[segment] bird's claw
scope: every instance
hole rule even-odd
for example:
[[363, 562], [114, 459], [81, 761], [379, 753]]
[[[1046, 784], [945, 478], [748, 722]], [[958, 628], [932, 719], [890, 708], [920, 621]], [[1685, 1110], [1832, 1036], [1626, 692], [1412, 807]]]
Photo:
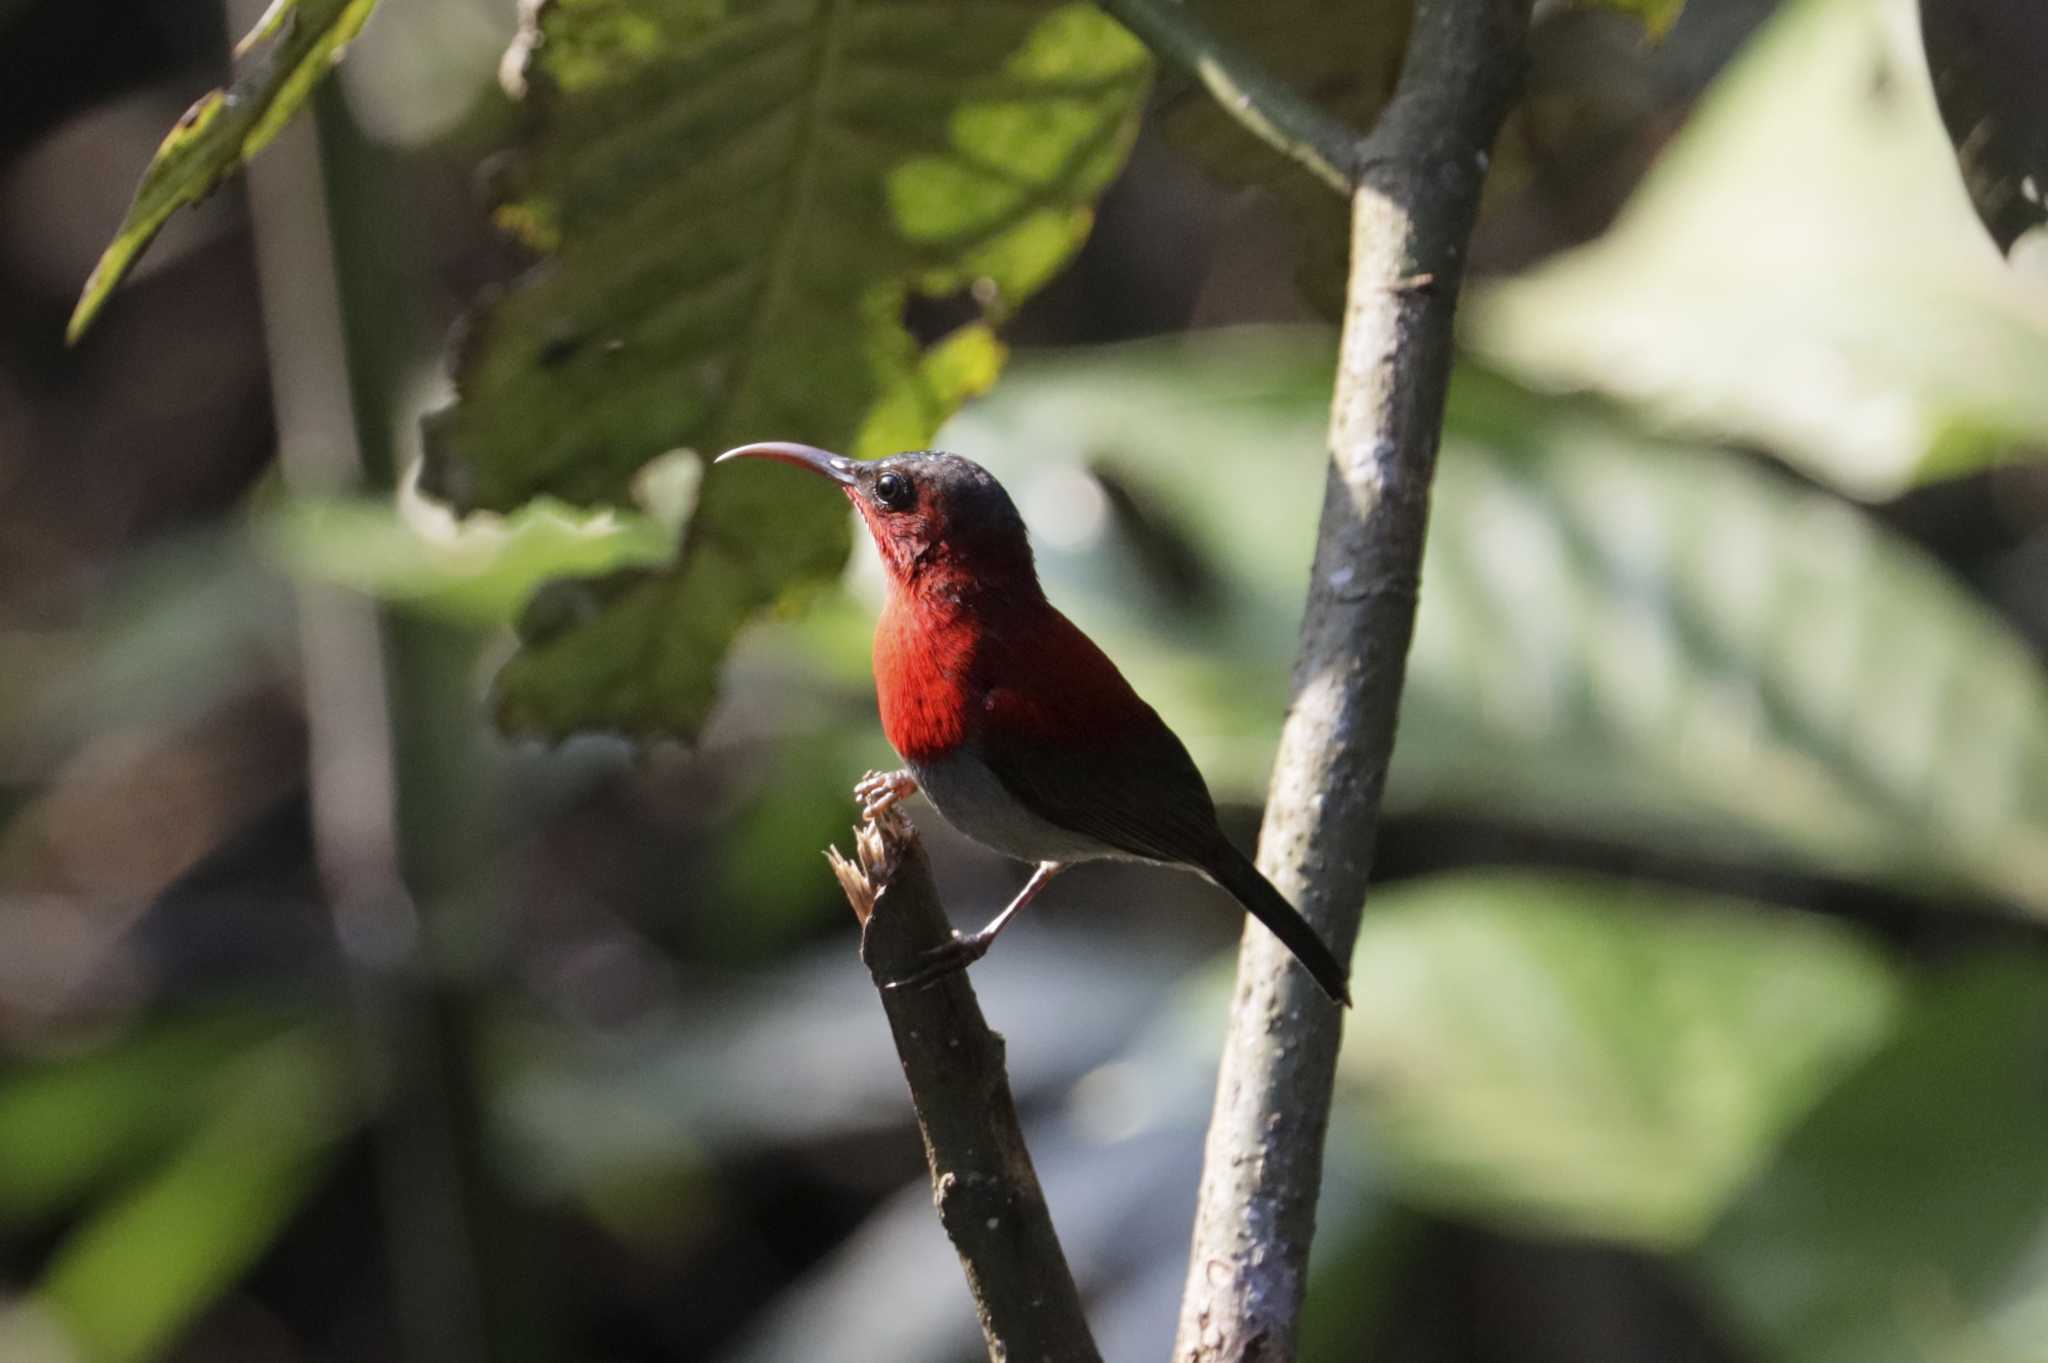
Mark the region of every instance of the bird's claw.
[[853, 794], [860, 803], [862, 817], [866, 820], [874, 820], [918, 789], [915, 780], [907, 771], [886, 772], [870, 771], [854, 787]]
[[993, 934], [979, 932], [963, 935], [956, 931], [950, 940], [922, 953], [920, 967], [904, 977], [886, 983], [883, 987], [888, 990], [931, 987], [949, 975], [962, 971], [985, 955], [993, 941]]

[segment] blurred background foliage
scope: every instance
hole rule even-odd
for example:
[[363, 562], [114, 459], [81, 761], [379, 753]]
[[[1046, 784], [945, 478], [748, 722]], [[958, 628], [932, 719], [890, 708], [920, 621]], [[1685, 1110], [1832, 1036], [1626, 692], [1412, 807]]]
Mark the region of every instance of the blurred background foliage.
[[[864, 657], [879, 581], [833, 499], [798, 481], [704, 479], [688, 450], [774, 435], [880, 450], [932, 440], [984, 460], [1018, 496], [1050, 587], [1184, 734], [1247, 839], [1282, 711], [1317, 508], [1331, 359], [1328, 206], [1230, 143], [1231, 130], [1085, 6], [849, 6], [824, 79], [808, 8], [561, 0], [523, 37], [497, 0], [390, 0], [314, 100], [354, 411], [366, 473], [358, 490], [277, 473], [271, 395], [317, 343], [281, 324], [276, 291], [321, 287], [317, 260], [258, 284], [250, 247], [278, 226], [235, 185], [171, 220], [77, 350], [62, 348], [66, 317], [163, 129], [225, 70], [223, 17], [187, 0], [12, 0], [0, 27], [0, 1141], [0, 1358], [36, 1363], [405, 1359], [969, 1359], [978, 1336], [930, 1201], [895, 1062], [819, 848], [847, 830], [850, 781], [884, 759]], [[1659, 44], [1616, 13], [1549, 12], [1479, 242], [1376, 892], [1359, 949], [1306, 1345], [1313, 1359], [2032, 1363], [2048, 1358], [2048, 258], [2037, 228], [2002, 258], [1965, 195], [1904, 2], [1691, 0]], [[1207, 886], [1135, 867], [1079, 871], [975, 976], [1009, 1054], [1047, 1190], [1109, 1358], [1162, 1352], [1178, 1300], [1236, 916]], [[303, 620], [333, 599], [380, 601], [395, 780], [337, 793], [310, 763]], [[349, 936], [315, 809], [398, 820], [417, 936], [374, 950]], [[1303, 45], [1339, 8], [1292, 0], [1238, 35], [1340, 108], [1369, 110], [1398, 15]], [[944, 887], [965, 920], [1019, 877], [923, 815]], [[499, 703], [524, 727], [701, 730], [694, 745], [506, 742], [487, 728], [493, 676]], [[507, 46], [539, 58], [509, 97], [497, 79]]]

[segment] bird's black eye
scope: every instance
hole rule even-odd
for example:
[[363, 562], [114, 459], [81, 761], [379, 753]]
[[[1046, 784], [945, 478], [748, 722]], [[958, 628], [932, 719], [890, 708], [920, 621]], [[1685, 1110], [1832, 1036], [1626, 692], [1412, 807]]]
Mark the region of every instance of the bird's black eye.
[[909, 478], [897, 472], [892, 471], [881, 474], [876, 480], [873, 489], [873, 500], [886, 510], [901, 510], [907, 508], [914, 499], [914, 488]]

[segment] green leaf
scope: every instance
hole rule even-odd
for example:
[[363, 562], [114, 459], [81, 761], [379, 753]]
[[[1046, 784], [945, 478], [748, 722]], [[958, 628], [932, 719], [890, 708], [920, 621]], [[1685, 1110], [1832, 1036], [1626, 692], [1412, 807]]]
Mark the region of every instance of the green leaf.
[[[1921, 552], [1856, 510], [1737, 456], [1645, 438], [1592, 404], [1546, 398], [1470, 369], [1454, 383], [1389, 799], [1395, 810], [1456, 810], [1591, 835], [1993, 900], [2048, 916], [2048, 682], [2027, 647]], [[989, 462], [1040, 532], [1040, 566], [1055, 598], [1098, 638], [1181, 733], [1223, 792], [1254, 800], [1263, 789], [1287, 683], [1321, 493], [1332, 352], [1327, 338], [1265, 333], [1133, 346], [1025, 365], [941, 436], [946, 445]], [[1214, 607], [1175, 615], [1133, 589], [1113, 536], [1081, 522], [1075, 450], [1157, 487], [1225, 584]]]
[[577, 513], [542, 500], [506, 518], [478, 515], [456, 523], [438, 508], [410, 506], [406, 515], [388, 501], [295, 498], [268, 514], [258, 526], [259, 537], [272, 556], [299, 577], [349, 587], [424, 612], [461, 622], [497, 625], [510, 624], [535, 588], [561, 575], [601, 573], [627, 566], [657, 564], [669, 554], [673, 533], [648, 516], [619, 512]]
[[2021, 1363], [2040, 1358], [2048, 1300], [2048, 1088], [2043, 1082], [2043, 1056], [2048, 1053], [2048, 973], [2038, 960], [1985, 961], [1950, 970], [1923, 989], [1903, 1019], [1896, 1042], [1820, 1106], [1689, 1262], [1757, 1356], [1783, 1363], [1944, 1363], [1948, 1360]]
[[164, 1025], [86, 1057], [19, 1069], [0, 1084], [0, 1221], [29, 1225], [68, 1208], [106, 1180], [177, 1140], [204, 1112], [209, 1087], [220, 1070], [249, 1047], [274, 1035], [279, 1019], [261, 1014], [225, 1013]]
[[86, 283], [67, 328], [67, 340], [76, 343], [173, 211], [202, 200], [269, 143], [312, 93], [375, 8], [376, 0], [276, 0], [236, 50], [239, 57], [260, 42], [269, 42], [251, 70], [225, 90], [212, 90], [189, 108], [162, 143], [145, 172], [127, 214]]
[[1894, 1019], [1898, 985], [1881, 959], [1841, 927], [1719, 899], [1594, 878], [1489, 873], [1441, 877], [1376, 893], [1353, 960], [1353, 993], [1358, 1002], [1339, 1065], [1358, 1123], [1350, 1129], [1408, 1198], [1437, 1207], [1540, 1229], [1668, 1247], [1693, 1241], [1817, 1097], [1886, 1038]]
[[[1086, 237], [1094, 200], [1123, 163], [1149, 73], [1144, 50], [1089, 5], [1000, 0], [963, 7], [924, 0], [565, 0], [538, 8], [523, 74], [535, 132], [502, 178], [512, 192], [499, 216], [549, 255], [545, 265], [478, 317], [455, 365], [460, 401], [430, 421], [423, 488], [462, 509], [508, 510], [544, 494], [576, 504], [623, 504], [642, 465], [678, 447], [706, 455], [748, 439], [793, 438], [869, 456], [921, 444], [964, 397], [990, 383], [1002, 350], [979, 324], [923, 357], [900, 318], [910, 295], [970, 289], [998, 317], [1045, 283]], [[510, 730], [555, 735], [591, 728], [691, 737], [711, 706], [718, 663], [740, 625], [764, 607], [837, 574], [851, 539], [843, 500], [791, 470], [745, 463], [708, 472], [672, 568], [566, 585], [537, 604], [520, 654], [500, 677], [499, 721]]]
[[1939, 109], [1956, 151], [1965, 186], [1977, 212], [2001, 250], [2009, 252], [2023, 232], [2048, 223], [2048, 85], [2040, 67], [2048, 49], [2048, 9], [2035, 0], [1919, 0], [1920, 27]]
[[[1426, 576], [1441, 594], [1439, 611], [1425, 611], [1410, 664], [1430, 683], [1416, 698], [1417, 738], [1397, 759], [1442, 802], [1490, 807], [1538, 822], [1576, 823], [1744, 858], [1767, 851], [1832, 873], [1999, 901], [2048, 917], [2048, 681], [2028, 647], [1921, 551], [1852, 508], [1728, 455], [1647, 441], [1599, 412], [1542, 399], [1471, 372], [1459, 383]], [[1460, 736], [1424, 717], [1434, 705], [1483, 733]]]
[[1533, 383], [1599, 391], [1636, 405], [1672, 432], [1761, 443], [1816, 477], [1860, 497], [1884, 498], [1922, 481], [1969, 471], [2048, 440], [2048, 282], [2007, 266], [1992, 249], [1955, 183], [1952, 158], [1912, 33], [1908, 0], [1802, 0], [1786, 5], [1713, 89], [1605, 237], [1522, 278], [1476, 292], [1466, 311], [1467, 342]]
[[338, 1095], [345, 1089], [343, 1057], [332, 1036], [309, 1028], [272, 1041], [239, 1061], [214, 1097], [217, 1106], [186, 1148], [148, 1179], [109, 1205], [67, 1239], [55, 1254], [36, 1290], [36, 1298], [62, 1325], [84, 1363], [137, 1363], [163, 1352], [207, 1305], [238, 1280], [312, 1191], [336, 1144], [356, 1120]]

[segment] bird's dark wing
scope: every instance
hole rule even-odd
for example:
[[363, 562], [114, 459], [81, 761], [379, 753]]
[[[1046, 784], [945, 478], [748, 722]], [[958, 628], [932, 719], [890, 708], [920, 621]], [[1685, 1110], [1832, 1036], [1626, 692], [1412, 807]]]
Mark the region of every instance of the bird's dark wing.
[[1007, 791], [1040, 818], [1138, 857], [1207, 866], [1223, 841], [1207, 787], [1183, 744], [1101, 650], [1060, 612], [1041, 602], [1037, 609], [984, 631], [977, 656], [979, 703], [967, 738]]
[[977, 752], [1007, 792], [1040, 818], [1140, 858], [1206, 868], [1224, 843], [1207, 786], [1180, 739], [1140, 700], [1144, 721], [1126, 726], [1123, 733], [1078, 738], [1019, 737], [1001, 730], [984, 729], [976, 745]]
[[1221, 832], [1207, 786], [1182, 742], [1089, 639], [1056, 611], [1049, 610], [1033, 630], [999, 634], [986, 641], [996, 684], [986, 687], [971, 741], [979, 757], [1009, 794], [1041, 819], [1137, 857], [1190, 866], [1214, 879], [1283, 942], [1334, 1001], [1349, 1004], [1345, 968], [1309, 923]]
[[977, 752], [1008, 793], [1044, 820], [1138, 857], [1192, 867], [1206, 873], [1279, 938], [1333, 1000], [1348, 1006], [1347, 971], [1310, 924], [1221, 832], [1205, 783], [1179, 739], [1145, 706], [1146, 723], [1133, 722], [1119, 735], [1092, 743], [1007, 739], [985, 734]]

